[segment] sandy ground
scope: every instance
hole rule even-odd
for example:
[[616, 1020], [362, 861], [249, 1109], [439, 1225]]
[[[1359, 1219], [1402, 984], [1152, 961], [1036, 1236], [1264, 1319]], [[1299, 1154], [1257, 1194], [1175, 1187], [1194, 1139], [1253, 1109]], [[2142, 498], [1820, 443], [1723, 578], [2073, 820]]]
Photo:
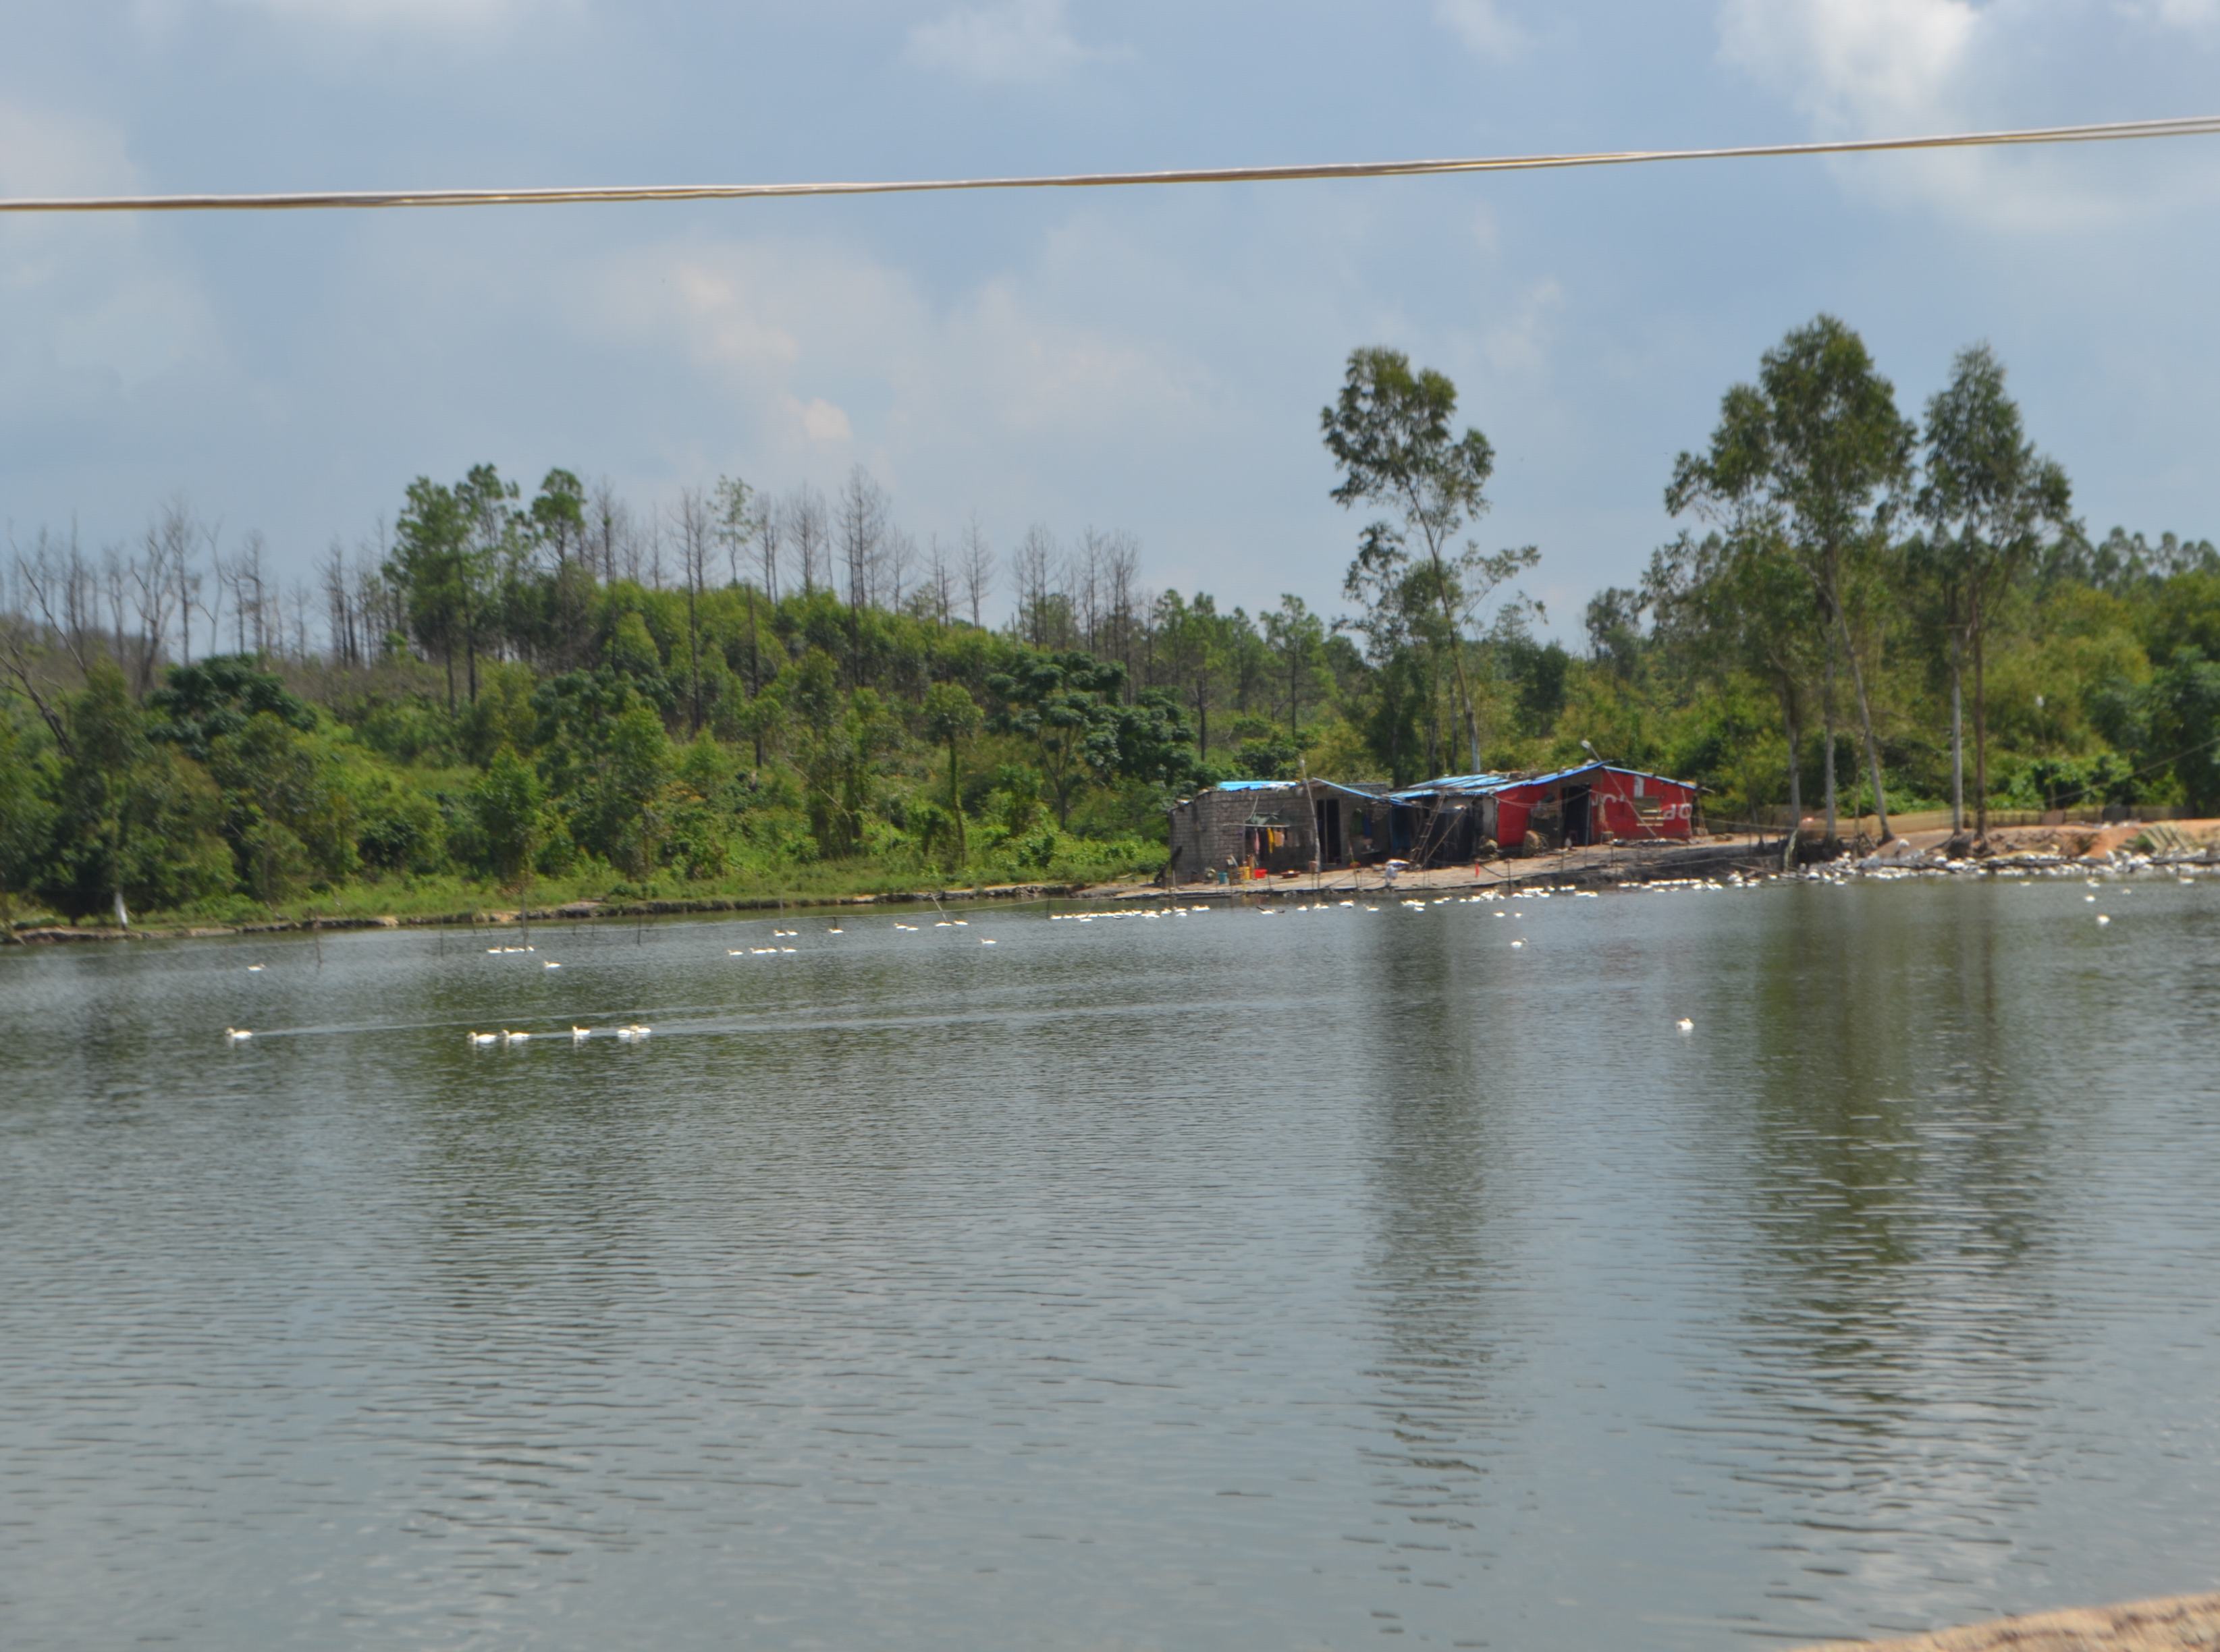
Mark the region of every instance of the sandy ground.
[[[2135, 821], [2112, 826], [2082, 825], [2009, 826], [1992, 829], [1989, 835], [1992, 853], [2053, 853], [2072, 857], [2101, 858], [2115, 851], [2130, 848], [2147, 832], [2164, 832], [2195, 846], [2211, 848], [2220, 843], [2220, 820], [2173, 821], [2154, 828]], [[1891, 841], [1891, 851], [1900, 845], [1911, 851], [1942, 851], [1954, 835], [1946, 828], [1905, 834]]]
[[1843, 1652], [1853, 1646], [1867, 1652], [2220, 1652], [2220, 1593], [2158, 1599], [2096, 1608], [2081, 1608], [2014, 1618], [1909, 1638], [1877, 1642], [1834, 1643], [1805, 1652]]

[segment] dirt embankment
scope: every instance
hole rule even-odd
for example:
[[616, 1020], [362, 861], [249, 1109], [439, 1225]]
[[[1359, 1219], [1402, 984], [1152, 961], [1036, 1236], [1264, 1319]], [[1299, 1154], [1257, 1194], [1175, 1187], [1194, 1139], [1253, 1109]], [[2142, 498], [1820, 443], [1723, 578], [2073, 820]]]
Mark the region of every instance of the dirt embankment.
[[2079, 1608], [2001, 1619], [1985, 1624], [1886, 1642], [1831, 1643], [1805, 1652], [2220, 1652], [2220, 1593], [2164, 1598], [2094, 1608]]
[[[1987, 837], [1991, 856], [2022, 854], [2056, 855], [2067, 858], [2103, 859], [2118, 851], [2192, 854], [2220, 849], [2220, 820], [2192, 820], [2158, 823], [2127, 822], [2115, 825], [2077, 824], [1993, 827]], [[1891, 843], [1918, 853], [1949, 853], [1954, 834], [1946, 828], [1906, 833]]]

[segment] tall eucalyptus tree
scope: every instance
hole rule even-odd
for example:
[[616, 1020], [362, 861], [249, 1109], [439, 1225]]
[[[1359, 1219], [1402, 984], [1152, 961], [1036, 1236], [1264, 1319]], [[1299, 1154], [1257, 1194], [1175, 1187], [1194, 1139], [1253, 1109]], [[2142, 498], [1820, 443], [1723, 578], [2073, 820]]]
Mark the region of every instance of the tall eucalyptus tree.
[[1930, 399], [1926, 408], [1925, 481], [1918, 496], [1918, 512], [1928, 526], [1924, 555], [1943, 595], [1950, 632], [1954, 823], [1962, 820], [1962, 728], [1960, 710], [1962, 661], [1969, 653], [1973, 670], [1975, 835], [1986, 838], [1988, 789], [1986, 758], [1986, 639], [1996, 606], [2054, 539], [2070, 527], [2070, 485], [2061, 464], [2037, 453], [2024, 433], [2019, 408], [2005, 391], [2005, 371], [1987, 345], [1981, 343], [1957, 354], [1949, 383]]
[[[1322, 439], [1344, 475], [1331, 496], [1346, 508], [1362, 503], [1391, 508], [1401, 521], [1378, 520], [1363, 530], [1359, 564], [1352, 565], [1348, 583], [1352, 591], [1367, 582], [1400, 594], [1423, 588], [1440, 613], [1436, 646], [1452, 667], [1473, 772], [1481, 768], [1479, 720], [1465, 663], [1462, 622], [1488, 590], [1537, 558], [1531, 547], [1484, 558], [1470, 542], [1456, 549], [1457, 535], [1487, 508], [1484, 488], [1493, 471], [1494, 450], [1477, 427], [1456, 432], [1456, 390], [1449, 377], [1433, 369], [1414, 371], [1404, 352], [1375, 346], [1357, 348], [1349, 357], [1344, 386], [1335, 403], [1321, 410]], [[1415, 583], [1396, 577], [1395, 570], [1414, 554], [1424, 557], [1424, 578]]]
[[[1859, 575], [1886, 553], [1893, 511], [1911, 476], [1916, 429], [1897, 410], [1892, 383], [1878, 373], [1860, 336], [1836, 317], [1822, 315], [1764, 353], [1756, 384], [1736, 384], [1723, 399], [1720, 420], [1705, 455], [1680, 454], [1665, 497], [1674, 514], [1691, 510], [1725, 523], [1730, 539], [1780, 547], [1810, 581], [1824, 631], [1827, 681], [1839, 655], [1851, 673], [1880, 835], [1889, 836], [1886, 793], [1867, 677], [1850, 626], [1851, 594]], [[1834, 773], [1830, 732], [1827, 775]]]

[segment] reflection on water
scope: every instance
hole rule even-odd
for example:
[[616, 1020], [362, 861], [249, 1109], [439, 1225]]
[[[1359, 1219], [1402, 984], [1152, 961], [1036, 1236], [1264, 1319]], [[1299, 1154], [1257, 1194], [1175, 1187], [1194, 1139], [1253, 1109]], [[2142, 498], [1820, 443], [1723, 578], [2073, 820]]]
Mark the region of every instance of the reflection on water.
[[[731, 959], [768, 925], [692, 923], [540, 934], [561, 972], [443, 935], [200, 944], [0, 955], [0, 1018], [10, 1029], [0, 1140], [0, 1636], [10, 1647], [440, 1645], [1216, 1647], [1229, 1644], [1691, 1647], [1876, 1632], [2071, 1600], [2211, 1586], [2220, 1424], [2220, 1108], [2199, 1056], [2220, 1029], [2219, 890], [2115, 888], [2098, 932], [2075, 884], [1628, 895], [1591, 900], [1050, 924], [1039, 912], [981, 913], [953, 932], [850, 917], [838, 938], [805, 920], [795, 954]], [[475, 1049], [462, 1032], [505, 1025], [567, 1036]], [[657, 1027], [645, 1044], [566, 1033], [638, 1018]]]

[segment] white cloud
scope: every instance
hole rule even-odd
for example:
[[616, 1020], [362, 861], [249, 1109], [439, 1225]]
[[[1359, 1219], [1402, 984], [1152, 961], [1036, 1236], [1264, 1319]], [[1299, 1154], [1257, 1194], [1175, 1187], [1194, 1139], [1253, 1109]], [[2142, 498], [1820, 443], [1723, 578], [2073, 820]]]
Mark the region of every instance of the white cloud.
[[2153, 16], [2161, 24], [2193, 32], [2213, 28], [2220, 25], [2220, 0], [2154, 0], [2151, 4], [2132, 8]]
[[[2067, 68], [2106, 54], [2138, 63], [2145, 72], [2181, 54], [2174, 29], [2220, 8], [2220, 0], [2123, 0], [2104, 15], [2057, 0], [1722, 0], [1717, 16], [1720, 58], [1796, 109], [1819, 138], [1902, 136], [2041, 125], [2095, 114]], [[1882, 200], [1913, 203], [2009, 232], [2079, 230], [2209, 203], [2220, 187], [2220, 174], [2199, 149], [2151, 146], [2103, 146], [1956, 152], [1839, 161], [1830, 168], [1845, 189]], [[2151, 113], [2148, 94], [2117, 114]]]
[[800, 421], [804, 433], [811, 440], [823, 442], [845, 442], [852, 439], [853, 432], [848, 415], [841, 408], [820, 397], [814, 399], [798, 408]]
[[1068, 26], [1063, 0], [1002, 0], [1002, 3], [958, 9], [937, 20], [915, 25], [907, 37], [907, 53], [915, 63], [982, 83], [1020, 83], [1048, 79], [1107, 53], [1081, 45]]
[[689, 359], [723, 411], [722, 423], [760, 471], [807, 475], [822, 471], [827, 445], [847, 444], [898, 489], [903, 477], [1022, 470], [1151, 430], [1163, 439], [1201, 440], [1213, 426], [1197, 370], [1166, 342], [1110, 331], [1088, 320], [1075, 320], [1052, 242], [1044, 267], [986, 279], [945, 300], [933, 300], [907, 271], [847, 248], [768, 238], [707, 238], [645, 246], [608, 258], [566, 287], [564, 322], [626, 352]]
[[1980, 33], [1991, 21], [1966, 0], [1725, 0], [1718, 18], [1722, 54], [1727, 61], [1785, 94], [1824, 131], [1880, 136], [1947, 123], [1961, 114], [1966, 68]]
[[1452, 31], [1475, 56], [1491, 62], [1509, 62], [1520, 55], [1531, 42], [1528, 32], [1506, 14], [1500, 0], [1436, 0], [1435, 15], [1437, 22]]

